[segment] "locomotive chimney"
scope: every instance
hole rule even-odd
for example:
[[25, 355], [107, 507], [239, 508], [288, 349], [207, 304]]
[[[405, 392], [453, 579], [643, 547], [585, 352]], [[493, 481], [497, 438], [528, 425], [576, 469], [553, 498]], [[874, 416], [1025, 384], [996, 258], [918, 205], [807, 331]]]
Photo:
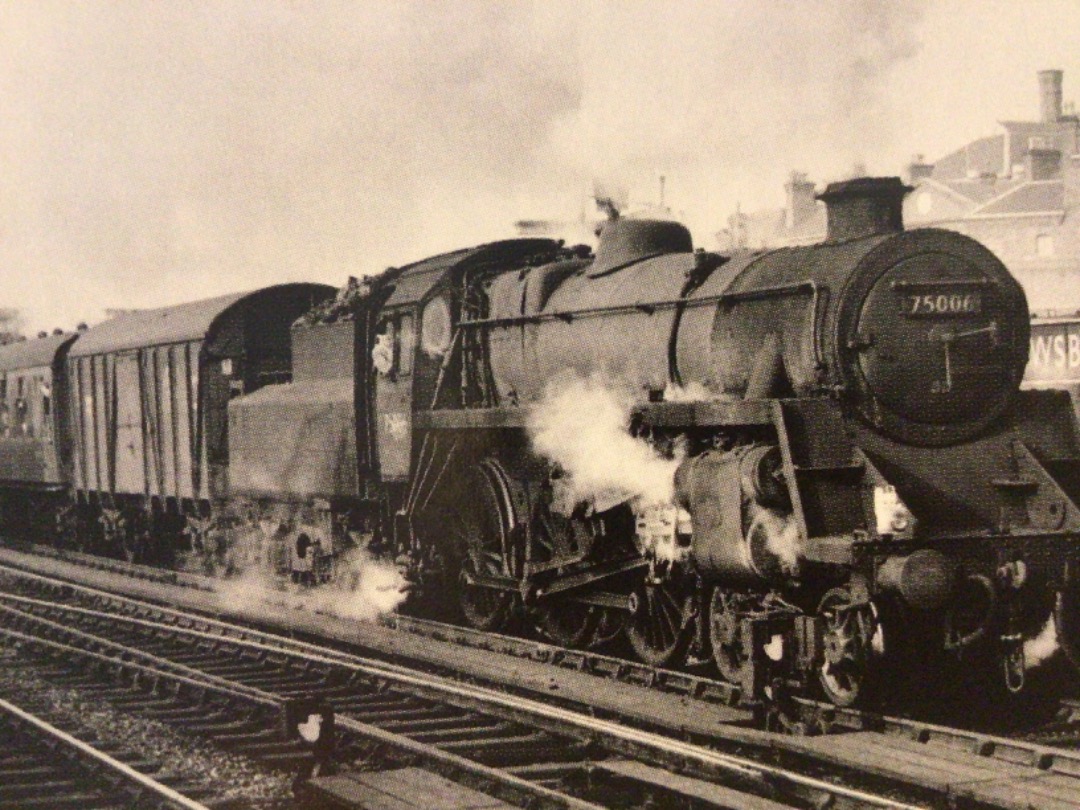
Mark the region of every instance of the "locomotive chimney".
[[902, 208], [904, 196], [913, 188], [902, 183], [900, 177], [862, 178], [832, 183], [817, 197], [827, 205], [827, 240], [838, 241], [903, 231]]
[[1063, 70], [1044, 70], [1038, 72], [1038, 78], [1040, 89], [1041, 123], [1056, 123], [1062, 118], [1062, 84]]

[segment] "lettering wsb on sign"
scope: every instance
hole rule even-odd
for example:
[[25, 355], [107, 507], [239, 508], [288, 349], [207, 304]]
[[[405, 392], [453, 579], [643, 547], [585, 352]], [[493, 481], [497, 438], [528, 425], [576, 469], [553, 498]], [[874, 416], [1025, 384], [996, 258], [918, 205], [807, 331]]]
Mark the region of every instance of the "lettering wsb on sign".
[[1030, 343], [1030, 365], [1037, 369], [1080, 369], [1080, 334], [1060, 332], [1056, 334], [1041, 334], [1032, 336]]

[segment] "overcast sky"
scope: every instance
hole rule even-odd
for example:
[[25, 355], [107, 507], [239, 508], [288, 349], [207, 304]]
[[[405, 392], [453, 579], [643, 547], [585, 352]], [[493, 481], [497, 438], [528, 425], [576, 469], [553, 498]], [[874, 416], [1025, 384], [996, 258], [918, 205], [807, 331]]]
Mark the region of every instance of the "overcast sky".
[[667, 176], [668, 198], [707, 248], [738, 202], [745, 210], [782, 203], [784, 179], [795, 168], [823, 184], [862, 162], [873, 174], [900, 174], [915, 152], [935, 159], [975, 137], [994, 133], [997, 120], [1038, 117], [1037, 69], [1065, 69], [1065, 99], [1080, 98], [1080, 4], [1074, 0], [918, 2], [756, 0], [720, 2], [393, 2], [240, 0], [88, 3], [8, 0], [0, 4], [0, 306], [21, 306], [32, 329], [99, 320], [104, 308], [158, 306], [290, 279], [333, 283], [474, 242], [513, 235], [512, 222], [521, 217], [574, 217], [594, 179], [625, 185], [638, 203], [656, 200], [659, 174]]

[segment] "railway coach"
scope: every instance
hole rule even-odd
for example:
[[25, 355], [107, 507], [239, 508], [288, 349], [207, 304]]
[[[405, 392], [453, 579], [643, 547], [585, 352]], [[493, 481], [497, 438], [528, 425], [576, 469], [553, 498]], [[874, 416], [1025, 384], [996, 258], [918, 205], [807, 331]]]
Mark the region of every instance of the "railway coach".
[[0, 532], [40, 541], [49, 540], [56, 529], [55, 517], [65, 511], [67, 500], [66, 484], [70, 471], [71, 446], [68, 435], [62, 428], [66, 421], [66, 406], [64, 365], [67, 352], [79, 333], [58, 333], [0, 346]]
[[174, 563], [176, 554], [193, 548], [204, 552], [213, 539], [208, 532], [228, 487], [227, 407], [229, 399], [289, 378], [291, 365], [289, 327], [300, 315], [335, 292], [327, 285], [292, 283], [160, 309], [138, 311], [117, 316], [80, 335], [69, 351], [63, 369], [68, 397], [65, 429], [71, 437], [70, 484], [78, 541], [95, 551], [147, 563]]

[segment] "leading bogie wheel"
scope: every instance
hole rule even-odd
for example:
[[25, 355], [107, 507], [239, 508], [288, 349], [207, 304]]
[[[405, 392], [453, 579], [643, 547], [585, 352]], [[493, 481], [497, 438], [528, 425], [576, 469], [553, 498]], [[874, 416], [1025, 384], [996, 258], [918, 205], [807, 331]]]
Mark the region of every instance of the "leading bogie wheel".
[[866, 692], [873, 665], [873, 639], [877, 629], [877, 616], [869, 600], [855, 598], [849, 590], [841, 587], [829, 590], [819, 603], [818, 614], [822, 628], [823, 658], [818, 667], [818, 680], [827, 698], [838, 706], [846, 707], [854, 705]]
[[752, 662], [751, 658], [752, 650], [745, 643], [741, 629], [737, 608], [739, 601], [739, 596], [716, 586], [713, 590], [709, 608], [709, 636], [714, 660], [721, 675], [726, 681], [736, 684], [742, 684], [746, 673]]

